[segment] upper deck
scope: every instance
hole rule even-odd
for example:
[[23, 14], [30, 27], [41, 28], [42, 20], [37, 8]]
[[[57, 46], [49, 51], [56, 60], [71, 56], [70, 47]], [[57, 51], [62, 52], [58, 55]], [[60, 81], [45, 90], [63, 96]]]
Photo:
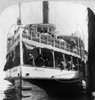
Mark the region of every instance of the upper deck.
[[72, 50], [70, 43], [69, 45], [65, 40], [59, 39], [57, 38], [56, 33], [56, 27], [52, 24], [31, 24], [27, 25], [25, 27], [21, 26], [20, 26], [16, 29], [11, 37], [8, 37], [7, 42], [7, 53], [11, 51], [18, 43], [20, 41], [24, 42], [30, 45], [33, 45], [37, 47], [52, 49], [52, 50], [61, 52], [66, 53], [66, 54], [75, 56], [79, 58], [81, 58], [79, 57], [83, 55], [82, 54], [83, 50], [78, 47], [74, 47]]

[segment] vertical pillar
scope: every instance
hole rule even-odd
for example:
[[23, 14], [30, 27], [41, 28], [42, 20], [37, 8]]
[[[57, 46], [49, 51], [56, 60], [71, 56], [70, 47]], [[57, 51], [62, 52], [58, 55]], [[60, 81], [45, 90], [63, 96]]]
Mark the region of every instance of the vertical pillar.
[[63, 54], [63, 58], [64, 62], [66, 62], [65, 55], [66, 54]]
[[39, 54], [41, 54], [41, 48], [39, 48]]
[[23, 53], [22, 40], [22, 36], [21, 27], [19, 32], [20, 36], [20, 65], [23, 65]]
[[55, 60], [54, 51], [52, 51], [53, 59], [53, 66], [55, 69]]
[[22, 34], [21, 27], [19, 25], [20, 29], [19, 33], [20, 35], [20, 100], [22, 100], [22, 71], [23, 59], [23, 53], [22, 40]]

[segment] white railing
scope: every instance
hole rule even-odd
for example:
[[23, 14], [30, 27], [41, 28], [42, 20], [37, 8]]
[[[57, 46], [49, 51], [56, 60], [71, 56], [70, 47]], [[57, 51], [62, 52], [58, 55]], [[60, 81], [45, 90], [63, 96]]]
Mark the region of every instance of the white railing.
[[61, 41], [58, 39], [57, 39], [49, 34], [47, 32], [46, 34], [44, 33], [42, 34], [38, 32], [31, 32], [30, 30], [30, 32], [27, 30], [25, 30], [23, 29], [22, 33], [18, 33], [14, 34], [14, 35], [9, 41], [8, 39], [7, 46], [7, 50], [9, 50], [15, 42], [19, 40], [20, 38], [20, 34], [22, 34], [22, 38], [23, 38], [27, 39], [31, 41], [35, 41], [41, 43], [53, 46], [54, 47], [69, 51], [74, 53], [80, 55], [80, 51], [82, 51], [77, 47], [76, 47], [72, 50], [70, 47], [70, 46], [67, 42]]
[[56, 37], [53, 37], [50, 35], [46, 33], [32, 32], [28, 33], [28, 34], [23, 32], [22, 37], [23, 38], [34, 41], [39, 42], [45, 44], [50, 45], [54, 47], [58, 48], [72, 52], [76, 54], [80, 55], [80, 51], [78, 47], [75, 47], [74, 50], [71, 50], [70, 46], [71, 45], [63, 41], [59, 41], [61, 40], [54, 38]]

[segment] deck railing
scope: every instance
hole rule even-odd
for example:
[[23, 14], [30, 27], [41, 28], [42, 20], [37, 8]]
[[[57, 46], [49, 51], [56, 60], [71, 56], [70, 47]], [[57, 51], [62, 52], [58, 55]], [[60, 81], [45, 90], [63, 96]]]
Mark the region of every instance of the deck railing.
[[[69, 51], [74, 53], [80, 55], [80, 51], [81, 51], [78, 47], [74, 47], [73, 50], [70, 48], [70, 44], [67, 43], [67, 42], [59, 40], [60, 39], [57, 39], [51, 35], [47, 33], [44, 33], [42, 34], [38, 32], [30, 32], [30, 33], [27, 31], [23, 30], [22, 34], [22, 38], [24, 38], [28, 40], [37, 42], [45, 44], [50, 45], [54, 47]], [[17, 34], [13, 36], [12, 39], [10, 39], [7, 43], [7, 50], [11, 49], [10, 48], [14, 43], [15, 42], [20, 38], [20, 34]]]
[[64, 41], [59, 41], [61, 40], [57, 39], [51, 35], [50, 35], [46, 33], [42, 33], [42, 34], [38, 32], [31, 32], [31, 34], [30, 35], [28, 34], [24, 34], [23, 32], [22, 37], [29, 40], [30, 40], [30, 36], [31, 37], [31, 40], [34, 41], [39, 42], [45, 44], [50, 45], [54, 47], [58, 48], [72, 52], [76, 54], [80, 55], [80, 51], [78, 47], [76, 47], [72, 50], [71, 51], [70, 44], [68, 44], [68, 43]]

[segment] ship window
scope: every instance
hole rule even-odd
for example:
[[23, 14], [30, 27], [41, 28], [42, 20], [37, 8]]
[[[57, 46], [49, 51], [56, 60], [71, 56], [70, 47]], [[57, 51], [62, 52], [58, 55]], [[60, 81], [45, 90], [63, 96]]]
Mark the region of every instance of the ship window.
[[36, 66], [40, 67], [44, 66], [45, 67], [53, 67], [53, 59], [52, 52], [50, 50], [43, 48], [41, 50], [41, 54], [39, 54], [36, 60]]
[[67, 61], [71, 61], [71, 55], [65, 55], [66, 62]]
[[71, 55], [67, 55], [66, 53], [65, 57], [66, 63], [67, 64], [66, 69], [71, 70], [72, 68], [72, 56]]
[[24, 64], [31, 65], [31, 66], [35, 66], [35, 61], [37, 58], [39, 54], [39, 48], [37, 48], [33, 46], [28, 45], [23, 43], [23, 60]]
[[52, 28], [50, 26], [49, 30], [50, 34], [52, 32]]
[[73, 57], [73, 63], [76, 64], [77, 64], [77, 58], [75, 57]]
[[52, 67], [53, 67], [53, 56], [51, 51], [46, 49], [42, 49], [43, 57], [45, 60], [45, 66]]
[[37, 32], [41, 32], [42, 30], [41, 26], [40, 28], [39, 26], [37, 29]]
[[73, 68], [74, 70], [78, 70], [79, 66], [79, 63], [78, 58], [74, 57], [73, 58], [73, 66], [74, 64]]
[[56, 68], [60, 68], [62, 70], [66, 68], [65, 57], [64, 59], [64, 54], [63, 54], [59, 52], [54, 52], [55, 60], [55, 66]]
[[48, 32], [47, 27], [44, 27], [43, 30], [44, 33], [47, 33]]
[[37, 27], [35, 25], [33, 28], [34, 32], [37, 32]]

